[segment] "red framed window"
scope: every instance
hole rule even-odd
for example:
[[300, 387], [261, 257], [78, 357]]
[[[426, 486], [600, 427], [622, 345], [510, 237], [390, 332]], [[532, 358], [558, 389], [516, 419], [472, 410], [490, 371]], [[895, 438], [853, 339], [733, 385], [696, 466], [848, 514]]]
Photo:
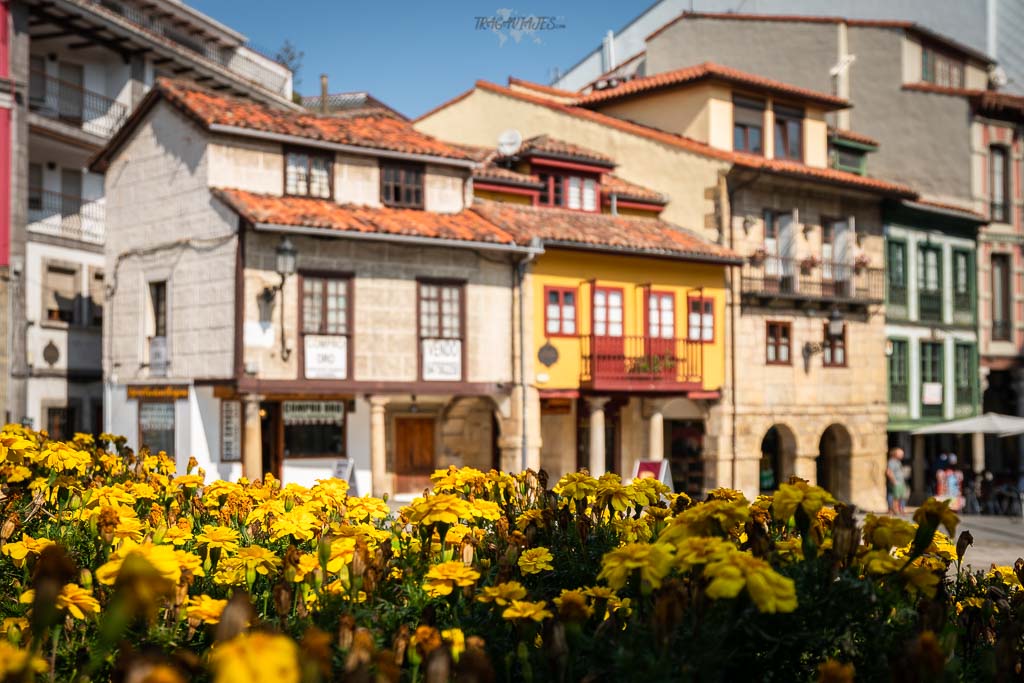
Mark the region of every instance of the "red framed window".
[[675, 339], [675, 298], [672, 292], [652, 292], [648, 293], [648, 310], [647, 314], [648, 326], [648, 337], [654, 339]]
[[593, 309], [592, 324], [594, 336], [611, 337], [622, 337], [624, 333], [624, 310], [623, 305], [624, 299], [623, 290], [619, 288], [595, 287], [593, 297]]
[[838, 336], [830, 336], [828, 328], [828, 323], [826, 322], [824, 328], [823, 361], [823, 366], [828, 367], [846, 367], [847, 363], [846, 336], [846, 327], [844, 323], [842, 334]]
[[766, 362], [770, 365], [791, 365], [792, 361], [791, 344], [791, 324], [787, 322], [767, 321], [766, 326]]
[[545, 287], [544, 291], [545, 303], [545, 332], [547, 336], [575, 336], [577, 332], [578, 295], [576, 288], [553, 287]]
[[690, 296], [688, 300], [688, 339], [691, 341], [714, 342], [715, 313], [714, 308], [714, 299], [706, 297]]
[[557, 206], [574, 210], [589, 212], [597, 212], [599, 208], [599, 190], [597, 178], [583, 176], [545, 173], [539, 173], [538, 176], [543, 184], [539, 194], [538, 202], [542, 205]]

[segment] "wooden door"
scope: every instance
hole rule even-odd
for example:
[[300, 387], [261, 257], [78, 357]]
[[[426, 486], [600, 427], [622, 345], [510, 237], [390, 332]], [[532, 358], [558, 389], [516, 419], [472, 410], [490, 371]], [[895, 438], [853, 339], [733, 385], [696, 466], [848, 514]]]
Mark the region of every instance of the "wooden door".
[[430, 475], [434, 469], [435, 426], [433, 417], [397, 417], [395, 421], [395, 472], [397, 476], [419, 475]]
[[624, 297], [622, 288], [595, 287], [593, 295], [592, 333], [593, 341], [592, 355], [593, 359], [593, 377], [609, 379], [623, 378], [627, 371], [624, 350]]
[[61, 62], [58, 69], [60, 83], [59, 88], [59, 98], [60, 118], [79, 125], [83, 120], [84, 102], [84, 74], [82, 65], [65, 63]]

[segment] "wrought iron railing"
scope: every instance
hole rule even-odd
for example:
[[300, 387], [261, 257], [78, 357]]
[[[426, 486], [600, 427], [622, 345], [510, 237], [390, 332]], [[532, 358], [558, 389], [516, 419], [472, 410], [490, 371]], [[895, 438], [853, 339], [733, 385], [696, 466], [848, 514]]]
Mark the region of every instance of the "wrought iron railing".
[[923, 321], [941, 322], [943, 318], [942, 303], [943, 303], [942, 290], [918, 289], [918, 318]]
[[903, 308], [907, 306], [908, 296], [908, 291], [906, 286], [890, 281], [888, 284], [888, 298], [887, 303], [891, 306]]
[[105, 207], [102, 200], [92, 200], [73, 195], [64, 194], [30, 187], [28, 198], [29, 230], [39, 233], [97, 244], [102, 244], [104, 240]]
[[742, 277], [742, 292], [747, 295], [770, 296], [799, 299], [811, 299], [869, 303], [881, 303], [884, 299], [884, 270], [880, 268], [861, 267], [841, 262], [821, 262], [808, 259], [785, 258], [771, 255], [751, 259], [744, 265]]
[[1009, 320], [994, 320], [992, 323], [992, 339], [999, 341], [1007, 341], [1011, 340], [1011, 324]]
[[653, 388], [661, 386], [667, 389], [684, 385], [700, 385], [703, 377], [702, 343], [684, 338], [653, 338], [642, 336], [607, 336], [585, 335], [580, 337], [581, 345], [581, 382], [593, 384], [595, 388], [627, 388], [642, 385]]
[[110, 137], [121, 125], [127, 117], [128, 109], [125, 105], [109, 97], [86, 89], [80, 86], [51, 76], [41, 70], [32, 70], [30, 74], [29, 93], [29, 105], [31, 110], [43, 116], [61, 121], [102, 137]]

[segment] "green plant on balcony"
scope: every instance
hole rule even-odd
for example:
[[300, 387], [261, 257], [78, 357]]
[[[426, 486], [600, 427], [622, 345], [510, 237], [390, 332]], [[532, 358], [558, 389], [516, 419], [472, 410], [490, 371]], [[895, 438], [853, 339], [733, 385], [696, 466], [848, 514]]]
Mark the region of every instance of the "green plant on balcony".
[[627, 370], [631, 374], [656, 375], [671, 372], [675, 367], [677, 360], [667, 353], [662, 355], [655, 355], [642, 357], [634, 359]]

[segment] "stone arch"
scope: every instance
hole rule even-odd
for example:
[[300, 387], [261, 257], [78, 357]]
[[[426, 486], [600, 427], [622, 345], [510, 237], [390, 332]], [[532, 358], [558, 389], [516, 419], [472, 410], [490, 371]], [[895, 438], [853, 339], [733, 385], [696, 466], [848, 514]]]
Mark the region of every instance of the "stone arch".
[[819, 441], [819, 451], [816, 461], [816, 483], [829, 491], [838, 498], [845, 501], [849, 501], [851, 496], [851, 481], [852, 477], [851, 458], [853, 450], [853, 438], [848, 428], [841, 424], [833, 423], [823, 431]]
[[453, 397], [444, 407], [440, 416], [440, 453], [438, 459], [438, 467], [447, 467], [451, 465], [473, 467], [486, 472], [495, 466], [499, 459], [498, 444], [504, 420], [499, 419], [500, 415], [499, 407], [491, 397], [485, 396]]
[[797, 452], [797, 441], [795, 433], [789, 426], [781, 423], [774, 423], [766, 430], [760, 444], [759, 487], [761, 492], [766, 493], [776, 490], [780, 484], [785, 482], [795, 471], [795, 467]]

